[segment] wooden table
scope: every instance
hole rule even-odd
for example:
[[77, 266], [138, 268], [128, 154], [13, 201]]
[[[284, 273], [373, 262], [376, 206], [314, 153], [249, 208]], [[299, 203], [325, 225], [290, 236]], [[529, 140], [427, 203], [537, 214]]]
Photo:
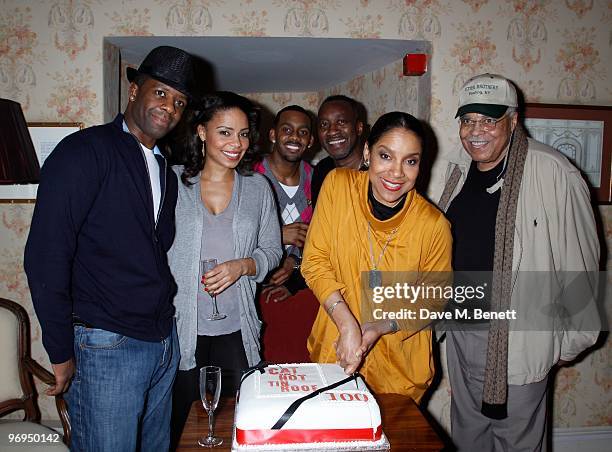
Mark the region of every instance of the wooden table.
[[[383, 430], [389, 440], [392, 452], [403, 451], [440, 451], [444, 445], [412, 399], [404, 396], [393, 394], [384, 394], [376, 397], [381, 409]], [[197, 444], [197, 440], [206, 434], [208, 430], [208, 419], [200, 401], [195, 401], [192, 406], [181, 437], [177, 452], [196, 451], [202, 452], [204, 449]], [[233, 423], [235, 403], [234, 398], [226, 398], [221, 400], [215, 414], [215, 435], [222, 437], [224, 441], [222, 446], [213, 448], [217, 452], [231, 450]]]

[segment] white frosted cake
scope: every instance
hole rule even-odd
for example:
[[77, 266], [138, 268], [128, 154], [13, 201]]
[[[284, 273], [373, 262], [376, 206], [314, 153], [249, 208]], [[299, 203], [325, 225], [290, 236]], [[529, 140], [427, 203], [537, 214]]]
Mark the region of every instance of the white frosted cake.
[[[296, 401], [314, 392], [347, 378], [340, 366], [333, 364], [293, 364], [271, 365], [250, 374], [243, 380], [237, 400], [233, 444], [233, 450], [313, 450], [320, 449], [351, 450], [385, 450], [389, 448], [389, 444], [382, 431], [380, 411], [375, 399], [359, 376], [332, 389], [326, 390], [304, 401], [296, 407]], [[286, 412], [293, 405], [294, 411], [290, 414]]]

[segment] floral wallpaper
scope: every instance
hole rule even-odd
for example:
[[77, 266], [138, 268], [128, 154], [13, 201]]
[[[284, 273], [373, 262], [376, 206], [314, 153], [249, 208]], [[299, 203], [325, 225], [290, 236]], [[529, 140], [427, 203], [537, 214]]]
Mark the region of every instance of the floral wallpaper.
[[[0, 0], [0, 96], [19, 101], [29, 121], [83, 121], [87, 126], [103, 122], [103, 59], [116, 57], [105, 53], [101, 42], [105, 36], [149, 35], [284, 36], [408, 39], [428, 40], [432, 43], [430, 121], [438, 140], [439, 152], [430, 187], [430, 195], [435, 199], [441, 191], [447, 156], [460, 151], [454, 114], [457, 90], [468, 77], [484, 71], [501, 72], [515, 81], [529, 102], [612, 105], [612, 0], [182, 0]], [[610, 340], [575, 366], [561, 370], [555, 382], [553, 423], [558, 427], [612, 426], [610, 407], [612, 346]], [[273, 112], [289, 103], [298, 103], [315, 113], [322, 97], [332, 92], [342, 92], [363, 102], [368, 110], [370, 122], [386, 110], [414, 106], [415, 79], [400, 77], [399, 65], [393, 64], [318, 93], [269, 93], [248, 95]], [[40, 341], [40, 330], [33, 312], [23, 268], [22, 256], [33, 206], [2, 204], [0, 208], [0, 295], [21, 302], [32, 316], [33, 357], [50, 367]], [[428, 409], [447, 427], [449, 410], [449, 388], [444, 378]], [[612, 207], [599, 208], [608, 245], [612, 244]], [[41, 404], [44, 419], [55, 417], [53, 402], [42, 395]]]

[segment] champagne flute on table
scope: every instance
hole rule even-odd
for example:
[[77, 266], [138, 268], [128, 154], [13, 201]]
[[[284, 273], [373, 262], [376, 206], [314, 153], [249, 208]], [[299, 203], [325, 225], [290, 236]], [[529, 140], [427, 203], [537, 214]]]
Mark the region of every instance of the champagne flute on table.
[[[224, 319], [228, 315], [219, 313], [216, 298], [216, 294], [210, 291], [206, 292], [211, 296], [213, 303], [213, 313], [205, 320], [219, 320]], [[200, 276], [203, 278], [205, 274], [214, 268], [218, 265], [217, 259], [213, 258], [211, 259], [205, 259], [200, 262]]]
[[198, 444], [204, 447], [213, 447], [221, 445], [224, 439], [214, 436], [213, 425], [213, 415], [214, 411], [217, 407], [219, 400], [221, 388], [221, 368], [216, 366], [205, 366], [200, 369], [200, 373], [199, 382], [201, 398], [204, 408], [208, 414], [209, 422], [209, 428], [207, 436], [199, 439]]

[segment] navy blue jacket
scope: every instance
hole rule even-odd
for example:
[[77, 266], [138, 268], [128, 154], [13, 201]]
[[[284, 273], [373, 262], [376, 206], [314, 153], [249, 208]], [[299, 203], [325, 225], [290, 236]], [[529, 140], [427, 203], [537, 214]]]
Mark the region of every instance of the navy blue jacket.
[[157, 227], [154, 220], [152, 192], [144, 155], [137, 138], [123, 131], [123, 115], [118, 115], [112, 123], [85, 129], [63, 139], [48, 158], [43, 166], [32, 223], [26, 246], [24, 264], [35, 309], [42, 327], [43, 343], [52, 363], [61, 363], [73, 357], [73, 315], [96, 327], [145, 341], [158, 341], [170, 335], [174, 311], [172, 303], [176, 287], [168, 266], [166, 253], [172, 244], [175, 230], [174, 216], [177, 194], [177, 180], [173, 171], [166, 165], [166, 180]]

